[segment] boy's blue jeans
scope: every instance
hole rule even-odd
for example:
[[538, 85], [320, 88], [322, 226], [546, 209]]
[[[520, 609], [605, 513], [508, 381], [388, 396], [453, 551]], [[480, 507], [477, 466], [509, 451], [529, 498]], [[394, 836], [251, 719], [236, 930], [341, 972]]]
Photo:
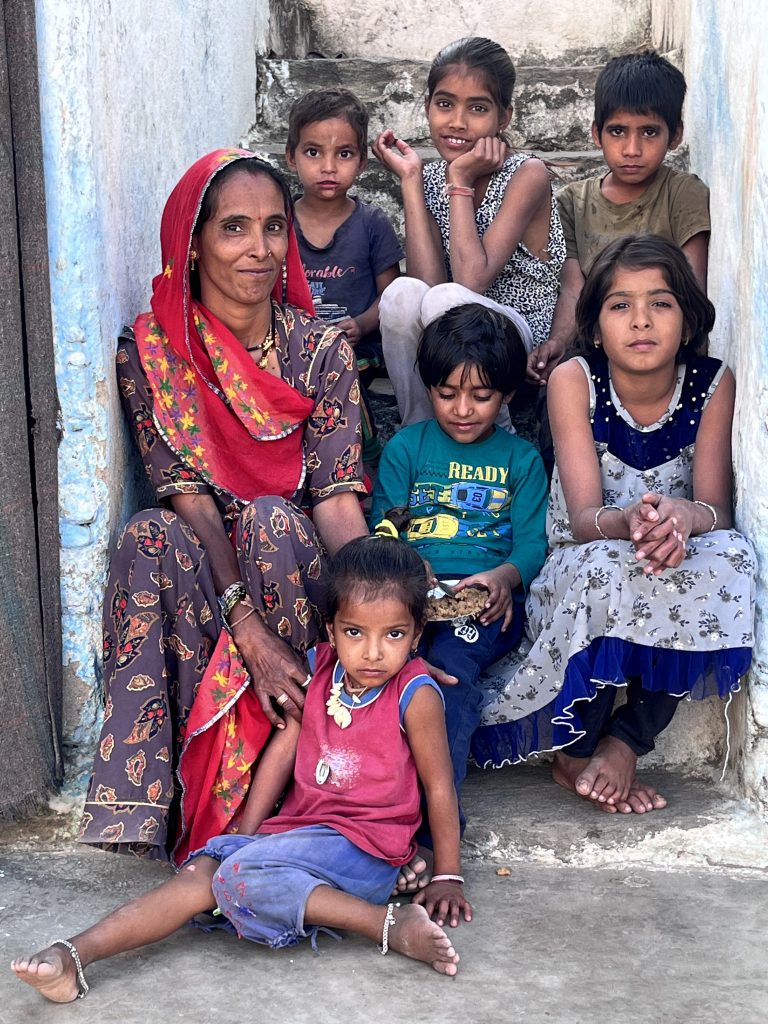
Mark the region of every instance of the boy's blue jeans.
[[[445, 702], [446, 728], [456, 791], [459, 797], [466, 772], [472, 735], [480, 724], [483, 693], [478, 681], [482, 671], [516, 646], [522, 637], [524, 622], [524, 605], [515, 601], [512, 621], [505, 633], [501, 631], [502, 618], [485, 627], [473, 619], [463, 626], [453, 621], [428, 623], [420, 642], [417, 654], [431, 664], [459, 678], [457, 685], [441, 687]], [[425, 817], [416, 839], [420, 844], [431, 846], [427, 821]], [[465, 818], [460, 807], [460, 826], [463, 834]]]

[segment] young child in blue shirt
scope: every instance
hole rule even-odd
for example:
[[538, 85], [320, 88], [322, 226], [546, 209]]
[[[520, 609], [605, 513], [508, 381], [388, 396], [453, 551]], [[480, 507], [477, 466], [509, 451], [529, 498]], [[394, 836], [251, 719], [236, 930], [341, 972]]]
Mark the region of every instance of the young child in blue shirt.
[[512, 320], [481, 304], [466, 304], [449, 310], [426, 328], [418, 348], [417, 367], [431, 400], [435, 418], [403, 428], [384, 448], [374, 490], [371, 521], [375, 525], [397, 507], [407, 507], [410, 516], [403, 537], [428, 561], [437, 580], [454, 583], [457, 594], [473, 586], [485, 588], [488, 596], [476, 617], [428, 623], [418, 651], [430, 663], [459, 678], [457, 685], [443, 687], [448, 738], [457, 793], [463, 782], [473, 734], [480, 721], [482, 694], [479, 679], [482, 671], [513, 648], [522, 637], [526, 589], [543, 565], [547, 549], [545, 530], [547, 480], [541, 457], [530, 443], [494, 425], [500, 408], [526, 379], [526, 349]]
[[[295, 205], [295, 224], [300, 253], [318, 316], [331, 321], [345, 333], [355, 352], [363, 386], [367, 385], [384, 365], [379, 328], [379, 295], [399, 274], [399, 262], [404, 255], [391, 224], [383, 210], [347, 194], [367, 162], [368, 111], [363, 103], [347, 88], [311, 90], [295, 103], [290, 111], [286, 158], [288, 165], [296, 172], [303, 190]], [[381, 453], [370, 411], [366, 403], [363, 416], [364, 460], [371, 461]]]

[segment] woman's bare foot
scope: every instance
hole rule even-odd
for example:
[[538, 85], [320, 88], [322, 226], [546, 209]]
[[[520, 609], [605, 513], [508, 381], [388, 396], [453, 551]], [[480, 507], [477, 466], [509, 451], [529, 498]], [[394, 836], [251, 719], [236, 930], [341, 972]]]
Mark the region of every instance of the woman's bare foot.
[[18, 978], [39, 991], [46, 999], [58, 1003], [67, 1003], [77, 999], [79, 992], [76, 965], [67, 947], [54, 944], [30, 957], [19, 957], [12, 961], [11, 967]]
[[411, 893], [423, 888], [428, 884], [431, 878], [434, 855], [431, 849], [420, 846], [415, 854], [409, 862], [401, 867], [392, 895], [396, 896], [406, 893]]
[[443, 929], [430, 919], [425, 909], [421, 906], [412, 904], [394, 909], [395, 923], [389, 927], [388, 936], [389, 947], [408, 957], [428, 963], [439, 973], [451, 976], [456, 974], [459, 957], [452, 945], [450, 939]]

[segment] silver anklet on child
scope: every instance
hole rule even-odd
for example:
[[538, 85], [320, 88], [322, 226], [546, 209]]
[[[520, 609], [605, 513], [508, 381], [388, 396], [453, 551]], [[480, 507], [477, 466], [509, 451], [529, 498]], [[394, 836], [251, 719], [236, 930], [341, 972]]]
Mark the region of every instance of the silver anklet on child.
[[400, 907], [400, 903], [389, 903], [387, 906], [382, 935], [382, 942], [379, 948], [382, 955], [386, 955], [389, 949], [388, 936], [390, 927], [396, 925], [396, 920], [392, 910]]
[[71, 957], [75, 964], [77, 977], [78, 989], [77, 999], [83, 999], [89, 990], [89, 986], [85, 978], [82, 965], [79, 954], [75, 946], [68, 940], [56, 940], [50, 945], [61, 945], [67, 948]]

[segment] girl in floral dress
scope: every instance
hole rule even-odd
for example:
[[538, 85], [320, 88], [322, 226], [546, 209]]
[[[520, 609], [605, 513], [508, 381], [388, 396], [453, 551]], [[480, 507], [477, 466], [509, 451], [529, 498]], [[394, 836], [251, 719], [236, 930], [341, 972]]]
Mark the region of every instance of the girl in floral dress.
[[[550, 383], [550, 411], [556, 456], [548, 519], [550, 556], [531, 588], [527, 607], [531, 652], [485, 714], [486, 725], [476, 732], [472, 751], [481, 765], [513, 764], [534, 752], [555, 750], [554, 780], [609, 812], [641, 813], [666, 806], [665, 797], [635, 778], [636, 757], [653, 750], [655, 737], [669, 724], [680, 700], [732, 695], [749, 666], [753, 641], [755, 555], [748, 541], [732, 528], [731, 432], [735, 391], [734, 374], [719, 360], [696, 355], [714, 323], [714, 308], [699, 288], [682, 251], [655, 236], [627, 236], [610, 245], [592, 267], [576, 312], [583, 353], [555, 369]], [[617, 688], [627, 685], [627, 703], [613, 711]]]

